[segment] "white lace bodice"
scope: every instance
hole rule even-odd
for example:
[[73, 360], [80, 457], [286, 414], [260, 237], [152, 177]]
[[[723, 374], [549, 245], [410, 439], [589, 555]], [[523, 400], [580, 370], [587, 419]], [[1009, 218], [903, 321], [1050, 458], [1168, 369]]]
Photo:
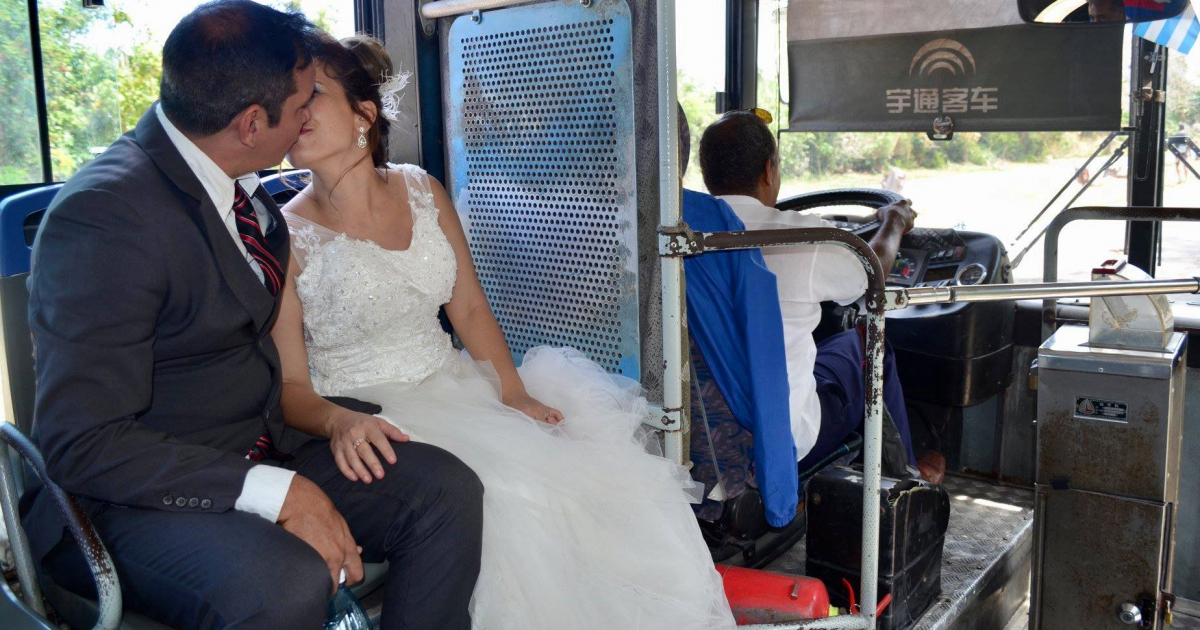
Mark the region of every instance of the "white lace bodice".
[[357, 387], [395, 381], [416, 383], [447, 365], [454, 353], [449, 335], [439, 326], [438, 309], [450, 299], [456, 278], [456, 261], [453, 249], [440, 228], [427, 173], [412, 165], [391, 165], [393, 175], [405, 177], [413, 220], [412, 242], [407, 250], [387, 250], [373, 241], [349, 237], [292, 214], [287, 215], [294, 257], [302, 268], [295, 285], [301, 304], [313, 388], [321, 395], [337, 395]]

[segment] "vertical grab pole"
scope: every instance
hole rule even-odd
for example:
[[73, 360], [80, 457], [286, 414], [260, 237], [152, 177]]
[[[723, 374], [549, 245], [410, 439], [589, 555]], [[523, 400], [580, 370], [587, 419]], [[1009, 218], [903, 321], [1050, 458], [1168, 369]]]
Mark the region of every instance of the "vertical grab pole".
[[[677, 226], [681, 223], [676, 101], [675, 0], [658, 0], [656, 21], [657, 33], [657, 78], [660, 181], [660, 226]], [[683, 400], [685, 372], [682, 368], [683, 356], [683, 270], [682, 259], [678, 257], [660, 257], [662, 292], [663, 354], [664, 364], [663, 393], [664, 423], [673, 429], [665, 434], [664, 455], [679, 464], [684, 464], [683, 440], [686, 427]]]
[[883, 278], [878, 275], [870, 279], [873, 289], [869, 291], [867, 303], [868, 311], [865, 355], [866, 363], [866, 404], [864, 425], [862, 551], [860, 595], [862, 615], [866, 617], [868, 628], [875, 628], [878, 578], [882, 424], [882, 395], [884, 347], [884, 335]]

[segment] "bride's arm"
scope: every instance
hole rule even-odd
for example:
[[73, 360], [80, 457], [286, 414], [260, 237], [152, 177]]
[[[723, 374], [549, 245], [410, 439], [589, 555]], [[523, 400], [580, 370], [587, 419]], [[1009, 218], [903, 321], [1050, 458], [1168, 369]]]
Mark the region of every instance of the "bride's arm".
[[286, 425], [310, 434], [328, 438], [339, 470], [351, 481], [371, 482], [373, 472], [375, 478], [383, 478], [384, 470], [371, 445], [392, 465], [397, 460], [388, 439], [402, 443], [409, 438], [393, 425], [377, 417], [352, 411], [330, 402], [315, 392], [309, 375], [307, 350], [304, 342], [302, 305], [295, 290], [295, 280], [298, 270], [294, 258], [290, 263], [278, 316], [271, 333], [280, 357], [283, 381], [281, 399]]
[[461, 223], [451, 201], [441, 184], [431, 177], [429, 181], [439, 213], [439, 225], [454, 249], [457, 267], [457, 276], [451, 299], [444, 307], [456, 333], [474, 360], [491, 362], [500, 379], [502, 400], [506, 405], [513, 407], [540, 421], [556, 423], [562, 420], [561, 412], [545, 405], [529, 396], [512, 360], [512, 356], [501, 329], [491, 310], [476, 273]]

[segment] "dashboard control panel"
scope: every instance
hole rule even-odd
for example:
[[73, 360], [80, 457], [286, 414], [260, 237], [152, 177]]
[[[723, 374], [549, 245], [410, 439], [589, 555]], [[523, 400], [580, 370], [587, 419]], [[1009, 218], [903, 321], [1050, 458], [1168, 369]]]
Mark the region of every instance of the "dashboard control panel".
[[[998, 272], [993, 268], [999, 261], [997, 242], [992, 236], [948, 229], [917, 228], [905, 235], [886, 280], [889, 286], [919, 287], [971, 286], [987, 283]], [[851, 231], [865, 240], [869, 240], [880, 225], [876, 220], [854, 221], [844, 216], [825, 216], [837, 227]]]
[[939, 287], [972, 285], [984, 283], [990, 275], [987, 263], [991, 262], [991, 255], [978, 256], [971, 243], [969, 233], [960, 233], [954, 230], [936, 230], [917, 228], [904, 237], [896, 259], [887, 277], [887, 285], [909, 287]]

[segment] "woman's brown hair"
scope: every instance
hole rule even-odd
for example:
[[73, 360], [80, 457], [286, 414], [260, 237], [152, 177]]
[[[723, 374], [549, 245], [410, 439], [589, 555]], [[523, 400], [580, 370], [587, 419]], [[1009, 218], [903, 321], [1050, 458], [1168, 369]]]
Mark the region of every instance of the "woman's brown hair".
[[339, 41], [325, 34], [316, 55], [324, 65], [324, 72], [340, 84], [353, 111], [365, 120], [370, 120], [369, 112], [362, 105], [370, 101], [375, 107], [375, 117], [366, 130], [367, 149], [376, 168], [383, 167], [387, 162], [387, 138], [391, 122], [384, 116], [379, 87], [393, 73], [393, 66], [389, 56], [380, 41], [367, 35], [355, 35]]

